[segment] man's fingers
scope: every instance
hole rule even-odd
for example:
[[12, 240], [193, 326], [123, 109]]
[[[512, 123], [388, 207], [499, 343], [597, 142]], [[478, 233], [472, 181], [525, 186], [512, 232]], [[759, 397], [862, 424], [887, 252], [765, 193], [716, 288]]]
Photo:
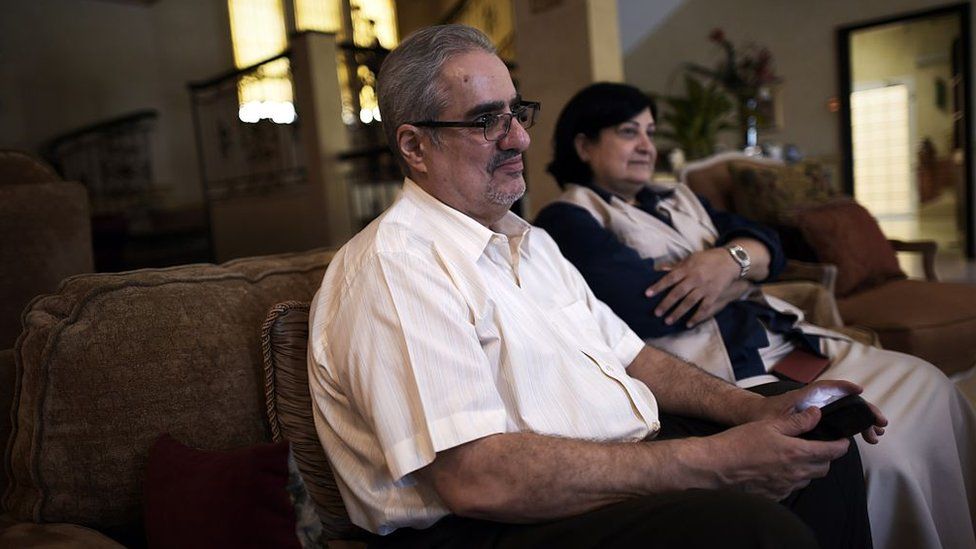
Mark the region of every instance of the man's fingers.
[[820, 420], [821, 416], [820, 409], [813, 406], [801, 412], [791, 414], [787, 416], [781, 421], [780, 432], [785, 435], [795, 437], [807, 432], [814, 428]]
[[888, 425], [888, 420], [877, 406], [870, 402], [866, 402], [869, 408], [875, 417], [875, 427], [880, 429], [879, 435], [884, 433], [884, 429], [882, 429]]

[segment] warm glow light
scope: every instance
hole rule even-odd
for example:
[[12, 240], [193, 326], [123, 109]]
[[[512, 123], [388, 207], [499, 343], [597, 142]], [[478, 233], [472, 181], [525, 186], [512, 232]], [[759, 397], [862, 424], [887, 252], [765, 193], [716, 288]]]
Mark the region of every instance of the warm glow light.
[[912, 152], [910, 140], [909, 91], [906, 85], [893, 85], [878, 88], [856, 91], [851, 94], [851, 123], [854, 164], [855, 198], [876, 216], [884, 216], [913, 214], [917, 208], [912, 187]]
[[228, 0], [228, 4], [235, 65], [238, 68], [250, 66], [280, 53], [286, 49], [287, 45], [285, 24], [280, 0]]
[[308, 30], [333, 33], [341, 33], [341, 0], [294, 0], [296, 31]]
[[[287, 48], [287, 41], [281, 0], [228, 0], [235, 65], [239, 68], [248, 67], [279, 54]], [[260, 66], [257, 70], [245, 76], [238, 83], [239, 117], [242, 122], [254, 123], [261, 119], [270, 119], [278, 123], [292, 123], [295, 117], [289, 59], [282, 58]]]
[[374, 38], [382, 47], [392, 50], [398, 43], [398, 37], [396, 24], [395, 11], [393, 0], [350, 0], [350, 7], [352, 11], [353, 41], [357, 46], [368, 47], [375, 45]]
[[278, 124], [291, 124], [297, 119], [297, 115], [294, 106], [291, 102], [255, 101], [242, 104], [239, 110], [239, 118], [242, 122], [249, 123], [256, 123], [263, 119], [269, 119]]

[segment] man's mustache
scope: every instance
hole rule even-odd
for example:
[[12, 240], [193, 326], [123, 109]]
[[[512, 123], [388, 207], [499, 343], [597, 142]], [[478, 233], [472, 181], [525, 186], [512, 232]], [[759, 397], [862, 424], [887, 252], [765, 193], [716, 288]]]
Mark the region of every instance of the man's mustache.
[[521, 155], [520, 151], [512, 150], [505, 150], [492, 157], [488, 165], [487, 172], [492, 173], [502, 164], [513, 158]]

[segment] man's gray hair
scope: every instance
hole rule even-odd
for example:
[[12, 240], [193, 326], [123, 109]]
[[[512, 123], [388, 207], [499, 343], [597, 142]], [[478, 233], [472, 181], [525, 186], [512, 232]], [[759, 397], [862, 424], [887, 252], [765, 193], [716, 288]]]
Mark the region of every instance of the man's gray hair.
[[399, 150], [396, 137], [397, 128], [405, 123], [427, 120], [435, 120], [446, 107], [449, 100], [439, 78], [443, 65], [454, 56], [472, 51], [483, 51], [494, 54], [496, 50], [490, 41], [480, 30], [464, 25], [452, 24], [424, 28], [410, 35], [386, 57], [379, 72], [377, 93], [382, 122], [388, 143], [404, 173], [409, 174], [408, 168]]

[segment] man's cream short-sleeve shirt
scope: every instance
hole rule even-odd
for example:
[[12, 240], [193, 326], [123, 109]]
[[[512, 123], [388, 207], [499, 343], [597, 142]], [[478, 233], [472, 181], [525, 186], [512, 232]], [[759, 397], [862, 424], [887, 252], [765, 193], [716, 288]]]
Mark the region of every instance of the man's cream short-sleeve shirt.
[[491, 434], [525, 432], [587, 440], [640, 441], [659, 429], [657, 402], [646, 385], [628, 376], [625, 370], [643, 347], [643, 342], [590, 291], [580, 275], [560, 254], [551, 237], [510, 212], [490, 229], [438, 201], [408, 179], [394, 205], [342, 248], [333, 259], [312, 304], [310, 323], [309, 376], [316, 428], [332, 463], [345, 504], [354, 523], [381, 535], [405, 526], [424, 528], [449, 513], [432, 488], [410, 474], [434, 461], [436, 453]]

